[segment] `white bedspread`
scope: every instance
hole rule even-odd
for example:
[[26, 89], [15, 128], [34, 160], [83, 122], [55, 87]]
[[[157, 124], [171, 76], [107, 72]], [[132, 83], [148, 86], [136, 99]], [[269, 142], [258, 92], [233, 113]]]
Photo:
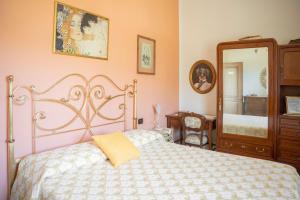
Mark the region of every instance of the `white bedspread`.
[[[52, 200], [79, 200], [83, 199], [98, 200], [140, 200], [157, 199], [161, 200], [168, 199], [172, 200], [189, 199], [245, 199], [294, 200], [299, 199], [300, 183], [299, 177], [296, 171], [293, 167], [275, 162], [221, 153], [170, 143], [158, 139], [143, 143], [139, 148], [141, 152], [141, 158], [137, 160], [133, 160], [117, 168], [113, 168], [111, 164], [107, 160], [99, 159], [91, 165], [87, 164], [79, 167], [75, 167], [62, 173], [55, 173], [45, 176], [40, 181], [40, 185], [34, 193], [37, 194], [36, 199]], [[26, 199], [22, 193], [23, 192], [19, 185], [14, 185], [14, 199]], [[24, 169], [20, 169], [17, 178], [23, 184], [31, 184], [30, 180], [25, 179]], [[31, 163], [33, 167], [38, 168], [35, 163]]]
[[223, 119], [223, 133], [251, 136], [259, 137], [263, 138], [267, 138], [268, 132], [268, 117], [258, 116], [245, 115], [229, 114], [225, 114], [224, 112]]

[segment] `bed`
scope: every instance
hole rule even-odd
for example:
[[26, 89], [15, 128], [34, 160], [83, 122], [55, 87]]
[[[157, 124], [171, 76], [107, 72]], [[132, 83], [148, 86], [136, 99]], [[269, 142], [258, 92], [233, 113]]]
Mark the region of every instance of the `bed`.
[[[41, 199], [45, 200], [84, 199], [101, 200], [172, 199], [300, 199], [300, 180], [296, 170], [291, 166], [274, 162], [210, 151], [194, 147], [190, 147], [166, 142], [158, 132], [137, 129], [137, 111], [136, 107], [137, 81], [120, 87], [105, 75], [96, 75], [89, 79], [77, 74], [72, 74], [64, 77], [43, 91], [39, 91], [33, 86], [13, 86], [13, 77], [8, 75], [8, 137], [7, 141], [8, 149], [8, 182], [10, 199], [15, 200]], [[76, 144], [41, 152], [37, 147], [38, 138], [51, 138], [65, 133], [82, 132], [83, 136], [90, 136], [98, 134], [97, 127], [103, 127], [107, 128], [119, 123], [123, 124], [125, 136], [137, 147], [141, 154], [139, 159], [129, 161], [117, 168], [113, 167], [103, 152], [91, 142], [80, 137]], [[30, 101], [29, 105], [33, 106], [32, 113], [33, 124], [32, 141], [32, 154], [21, 158], [16, 158], [14, 154], [15, 143], [14, 129], [18, 124], [13, 122], [14, 105], [26, 106], [26, 101]], [[57, 115], [52, 118], [51, 112], [55, 114], [59, 111], [52, 108], [47, 113], [37, 105], [42, 102], [59, 104], [74, 112], [70, 120], [65, 120], [62, 126]], [[49, 92], [71, 77], [78, 77], [83, 83], [76, 82], [67, 93], [53, 98], [48, 96]], [[115, 105], [119, 111], [116, 116], [106, 115], [102, 112], [102, 108], [117, 97], [122, 100]], [[104, 79], [121, 93], [113, 94], [100, 83], [93, 83], [98, 78]], [[43, 123], [46, 119], [52, 121], [58, 120], [61, 125], [50, 127]], [[19, 89], [25, 89], [30, 95], [30, 99], [18, 93]], [[127, 97], [132, 98], [132, 104], [128, 103]], [[128, 109], [132, 109], [130, 117], [127, 113]], [[127, 122], [132, 121], [130, 129]], [[84, 125], [78, 128], [74, 125]]]
[[248, 136], [264, 138], [267, 138], [268, 132], [268, 117], [258, 116], [245, 115], [229, 114], [225, 114], [224, 112], [223, 119], [223, 131], [224, 133], [233, 134], [243, 135]]
[[[97, 152], [97, 148], [91, 143], [80, 144], [50, 152], [30, 156], [21, 161], [19, 171], [12, 192], [12, 200], [23, 199], [68, 200], [90, 199], [94, 200], [103, 199], [115, 200], [130, 199], [134, 200], [159, 199], [257, 199], [290, 199], [288, 200], [299, 199], [300, 185], [300, 180], [296, 171], [293, 167], [275, 162], [227, 154], [166, 142], [159, 134], [152, 131], [136, 130], [125, 133], [141, 151], [141, 159], [133, 160], [115, 169], [101, 152]], [[84, 154], [85, 158], [89, 158], [89, 162], [77, 161], [79, 153]], [[72, 148], [72, 159], [67, 159], [69, 152], [68, 148]], [[70, 163], [79, 162], [78, 166]], [[62, 161], [64, 167], [60, 166]]]

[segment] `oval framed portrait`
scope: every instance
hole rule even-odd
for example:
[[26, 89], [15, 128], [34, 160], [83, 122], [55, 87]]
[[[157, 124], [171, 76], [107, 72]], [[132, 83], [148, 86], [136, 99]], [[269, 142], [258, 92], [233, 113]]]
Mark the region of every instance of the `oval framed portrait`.
[[210, 92], [213, 88], [215, 84], [216, 80], [216, 73], [215, 69], [211, 63], [209, 61], [205, 60], [199, 60], [193, 64], [190, 70], [189, 77], [190, 83], [192, 88], [197, 92], [201, 94], [204, 94]]

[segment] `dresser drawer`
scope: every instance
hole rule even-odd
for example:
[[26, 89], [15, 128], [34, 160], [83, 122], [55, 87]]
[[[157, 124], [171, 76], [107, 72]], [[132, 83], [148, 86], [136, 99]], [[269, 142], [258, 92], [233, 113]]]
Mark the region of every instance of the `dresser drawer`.
[[249, 153], [251, 153], [264, 156], [272, 156], [272, 149], [270, 147], [258, 145], [252, 144], [248, 144], [248, 148], [245, 150]]
[[278, 154], [278, 160], [288, 162], [296, 163], [300, 165], [300, 152], [292, 152], [279, 149]]
[[291, 119], [281, 118], [280, 121], [280, 127], [283, 127], [295, 129], [300, 129], [300, 119]]
[[279, 139], [278, 143], [278, 147], [279, 151], [281, 151], [290, 152], [299, 153], [299, 157], [300, 155], [300, 141], [295, 140], [283, 139], [281, 139], [283, 138]]
[[221, 144], [221, 148], [226, 150], [227, 151], [239, 154], [240, 153], [244, 155], [246, 154], [250, 154], [255, 155], [267, 157], [272, 157], [272, 149], [271, 147], [253, 144], [246, 143], [234, 141], [224, 140], [222, 140]]
[[286, 128], [280, 128], [280, 135], [284, 136], [295, 137], [299, 138], [300, 140], [300, 129]]
[[299, 171], [300, 167], [300, 142], [298, 141], [284, 139], [280, 139], [278, 144], [277, 157], [278, 161], [290, 164], [297, 168]]

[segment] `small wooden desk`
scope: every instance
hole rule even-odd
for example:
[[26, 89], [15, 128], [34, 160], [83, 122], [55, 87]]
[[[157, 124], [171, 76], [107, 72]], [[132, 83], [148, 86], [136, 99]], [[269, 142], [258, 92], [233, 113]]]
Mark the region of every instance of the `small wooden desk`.
[[[181, 121], [181, 118], [184, 113], [185, 112], [178, 112], [168, 115], [166, 115], [167, 121], [167, 127], [169, 128], [173, 128], [174, 130], [178, 130], [180, 134], [179, 136], [175, 136], [174, 134], [174, 141], [176, 142], [180, 142], [182, 145], [183, 139], [183, 133]], [[209, 146], [208, 144], [208, 149], [212, 150], [212, 130], [216, 128], [216, 117], [211, 115], [204, 115], [206, 118], [205, 130], [208, 130], [208, 140]]]

